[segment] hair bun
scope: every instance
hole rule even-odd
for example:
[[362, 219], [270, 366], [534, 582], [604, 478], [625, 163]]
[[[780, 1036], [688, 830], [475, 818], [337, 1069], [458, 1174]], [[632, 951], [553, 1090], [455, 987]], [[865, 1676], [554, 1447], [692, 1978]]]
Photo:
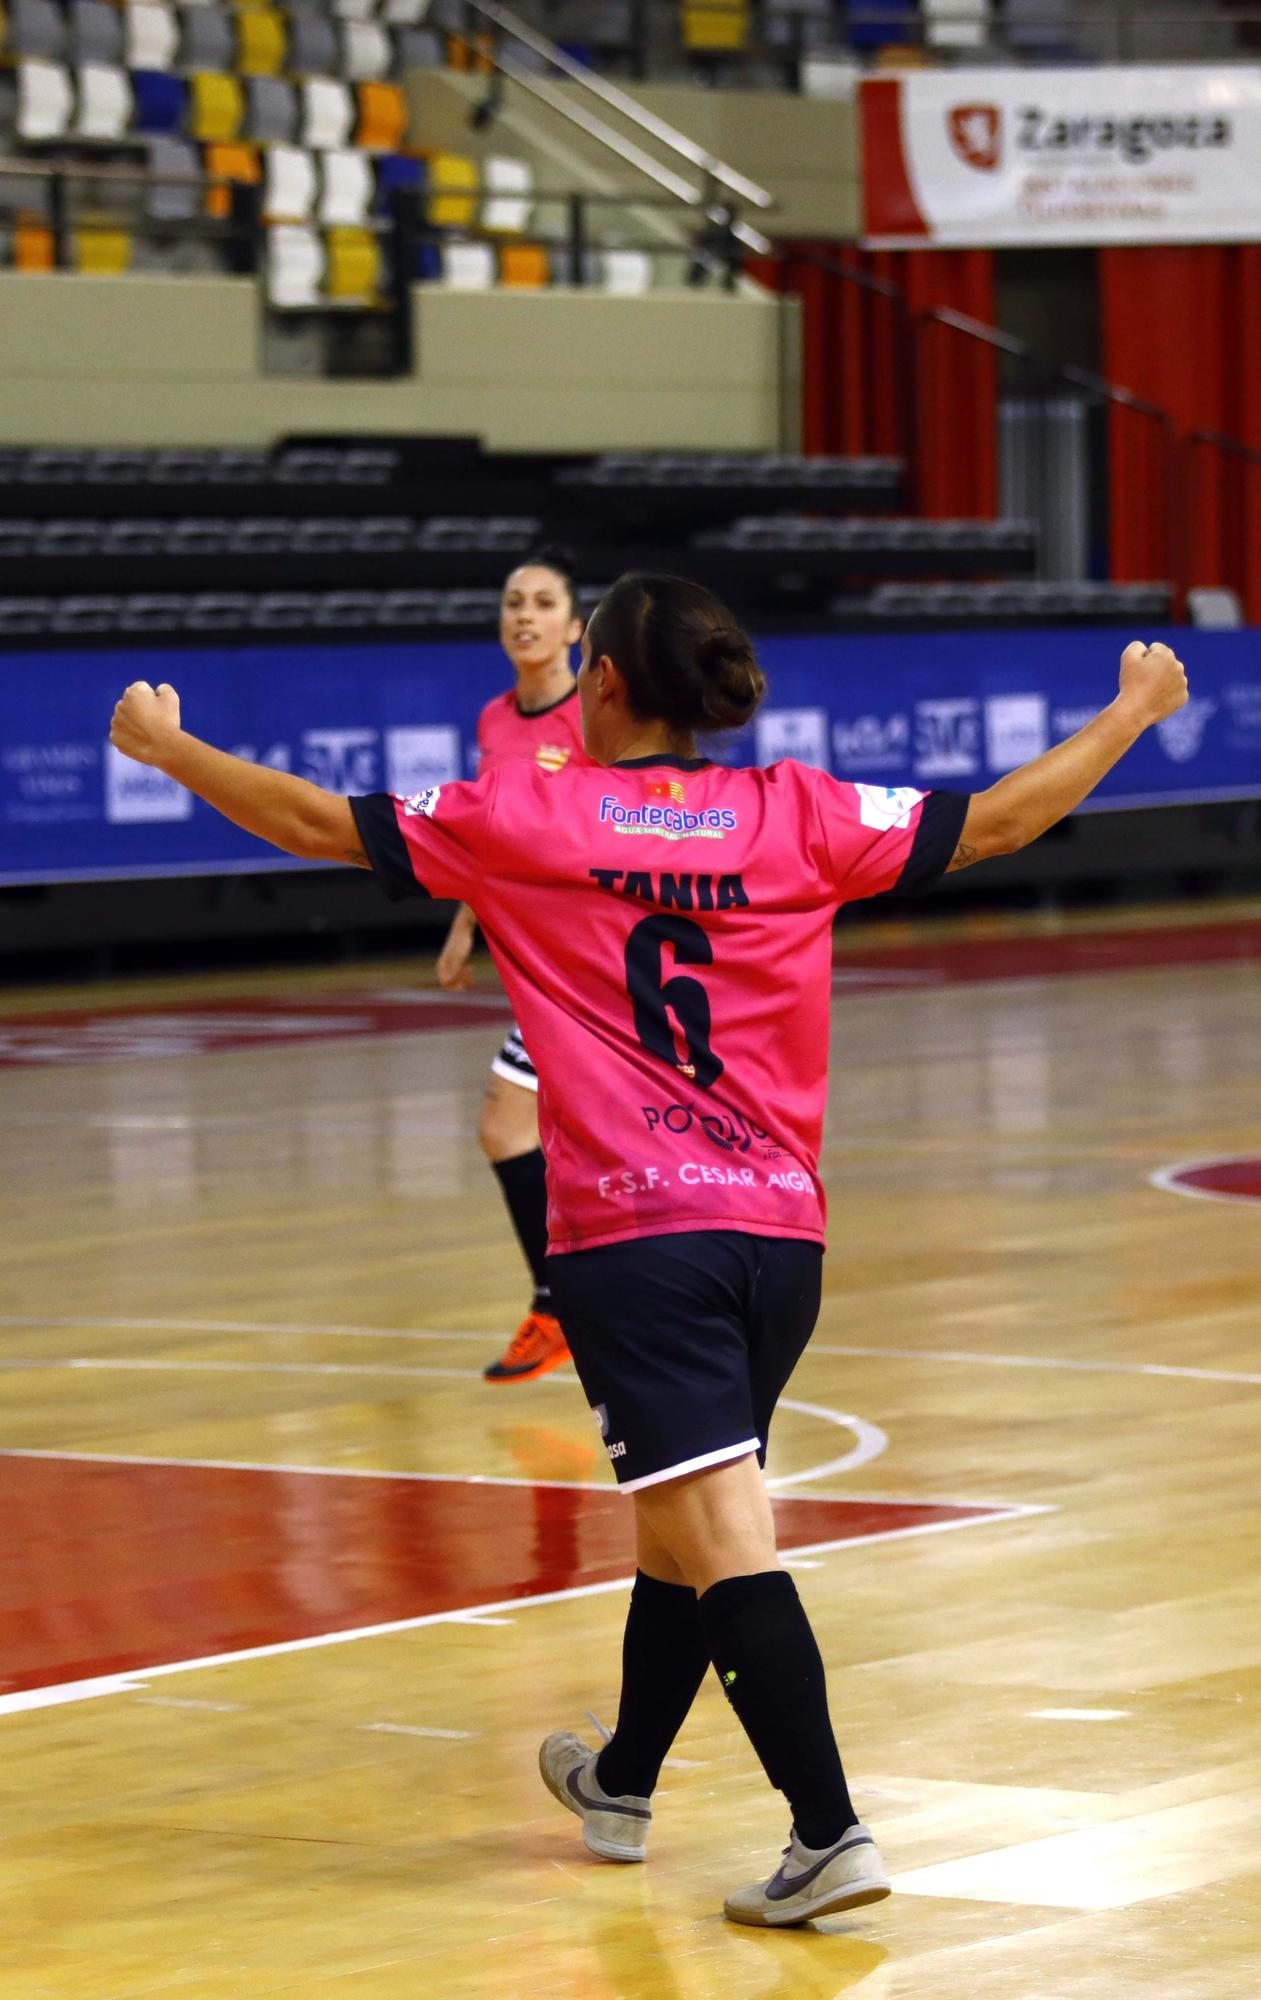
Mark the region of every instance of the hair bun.
[[767, 686], [748, 635], [737, 625], [724, 625], [712, 629], [697, 642], [694, 661], [704, 681], [703, 704], [705, 725], [717, 729], [738, 728], [749, 720], [762, 701]]
[[521, 566], [540, 566], [553, 570], [572, 584], [576, 574], [577, 559], [574, 551], [567, 546], [555, 543], [545, 543], [530, 552]]

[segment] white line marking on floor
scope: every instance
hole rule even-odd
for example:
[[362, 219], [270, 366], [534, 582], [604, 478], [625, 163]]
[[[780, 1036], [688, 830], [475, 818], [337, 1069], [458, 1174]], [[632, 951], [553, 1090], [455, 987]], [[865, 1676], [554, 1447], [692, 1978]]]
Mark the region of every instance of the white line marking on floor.
[[856, 1469], [882, 1454], [889, 1447], [888, 1433], [861, 1418], [834, 1410], [829, 1407], [783, 1397], [778, 1408], [796, 1412], [851, 1431], [855, 1434], [856, 1444], [850, 1451], [836, 1458], [797, 1472], [767, 1479], [768, 1488], [777, 1495], [785, 1487], [814, 1481]]
[[221, 1320], [0, 1314], [0, 1325], [17, 1328], [49, 1328], [202, 1333], [251, 1334], [276, 1337], [359, 1338], [422, 1341], [456, 1341], [491, 1346], [503, 1335], [463, 1331], [371, 1327], [330, 1323], [300, 1323]]
[[[206, 1360], [127, 1357], [66, 1357], [46, 1360], [0, 1358], [0, 1370], [32, 1372], [50, 1371], [231, 1374], [276, 1375], [307, 1375], [429, 1380], [433, 1379], [481, 1381], [481, 1371], [420, 1365], [413, 1366], [312, 1363], [271, 1363], [251, 1361]], [[537, 1380], [555, 1385], [574, 1384], [574, 1376], [553, 1371]]]
[[[187, 1660], [170, 1661], [131, 1670], [127, 1675], [75, 1682], [0, 1697], [0, 1715], [111, 1694], [142, 1692], [150, 1681], [158, 1679], [422, 1630], [437, 1625], [466, 1622], [472, 1616], [478, 1620], [630, 1590], [634, 1578], [629, 1574], [605, 1581], [471, 1607], [318, 1634]], [[792, 1552], [804, 1555], [829, 1554], [882, 1542], [985, 1525], [1020, 1516], [1027, 1510], [1014, 1506], [1005, 1513], [961, 1518], [811, 1544]]]
[[1016, 1368], [1203, 1381], [1261, 1387], [1261, 1373], [1161, 1364], [1145, 1364], [982, 1352], [812, 1343], [808, 1353], [841, 1357]]
[[1208, 1201], [1257, 1205], [1255, 1196], [1184, 1185], [1176, 1179], [1178, 1175], [1216, 1165], [1233, 1164], [1256, 1159], [1256, 1153], [1242, 1154], [1220, 1154], [1179, 1161], [1155, 1171], [1148, 1176], [1150, 1184], [1156, 1188], [1190, 1198]]
[[400, 1725], [387, 1722], [377, 1722], [357, 1726], [362, 1733], [379, 1733], [440, 1740], [476, 1740], [477, 1733], [465, 1730]]
[[200, 1700], [182, 1699], [141, 1694], [137, 1694], [136, 1703], [175, 1709], [223, 1713], [230, 1712], [243, 1712], [245, 1705], [237, 1703], [222, 1703]]
[[1131, 1711], [1116, 1709], [1069, 1708], [1049, 1708], [1029, 1712], [1031, 1719], [1042, 1719], [1081, 1722], [1104, 1722], [1129, 1718]]

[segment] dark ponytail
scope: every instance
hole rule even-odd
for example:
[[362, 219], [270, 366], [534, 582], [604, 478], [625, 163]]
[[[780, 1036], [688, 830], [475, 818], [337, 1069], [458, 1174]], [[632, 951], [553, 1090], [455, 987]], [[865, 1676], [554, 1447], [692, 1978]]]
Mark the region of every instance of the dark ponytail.
[[641, 721], [662, 720], [679, 735], [739, 729], [752, 718], [766, 693], [766, 683], [750, 639], [719, 600], [700, 584], [676, 577], [633, 573], [621, 577], [599, 604], [589, 626], [591, 660], [609, 656], [624, 678], [633, 714]]

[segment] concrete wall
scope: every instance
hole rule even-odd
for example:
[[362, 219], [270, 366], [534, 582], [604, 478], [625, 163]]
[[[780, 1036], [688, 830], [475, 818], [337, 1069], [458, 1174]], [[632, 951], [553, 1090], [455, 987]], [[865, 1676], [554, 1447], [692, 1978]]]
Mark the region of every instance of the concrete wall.
[[247, 278], [82, 277], [76, 274], [0, 274], [0, 444], [258, 446], [289, 432], [475, 433], [499, 449], [693, 448], [774, 449], [782, 446], [781, 409], [796, 409], [796, 325], [760, 293], [730, 298], [715, 292], [680, 292], [621, 299], [571, 291], [462, 293], [424, 286], [413, 293], [416, 367], [407, 381], [366, 381], [268, 376], [261, 372], [261, 307], [257, 286]]
[[[796, 97], [780, 92], [654, 84], [633, 86], [629, 93], [644, 107], [771, 192], [779, 206], [760, 223], [772, 237], [849, 239], [858, 235], [860, 214], [859, 159], [856, 113], [852, 100]], [[502, 114], [482, 134], [469, 129], [469, 109], [485, 96], [485, 79], [440, 70], [416, 71], [406, 77], [411, 142], [474, 155], [503, 150], [530, 160], [539, 185], [549, 189], [604, 185], [651, 191], [651, 184], [513, 83], [506, 86]], [[671, 155], [589, 97], [579, 85], [557, 85], [557, 94], [598, 114], [668, 165]]]

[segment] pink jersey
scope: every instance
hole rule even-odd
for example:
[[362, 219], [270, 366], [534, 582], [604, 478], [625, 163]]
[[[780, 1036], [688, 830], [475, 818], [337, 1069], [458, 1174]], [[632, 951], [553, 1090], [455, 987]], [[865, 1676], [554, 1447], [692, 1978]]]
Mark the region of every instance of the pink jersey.
[[895, 887], [930, 888], [951, 860], [967, 807], [967, 796], [845, 783], [790, 760], [763, 771], [660, 756], [570, 769], [559, 781], [531, 764], [508, 763], [475, 781], [440, 786], [404, 800], [381, 795], [351, 800], [365, 848], [388, 892], [461, 899], [476, 910], [540, 1076], [540, 1130], [547, 1162], [550, 1248], [559, 1253], [652, 1234], [717, 1228], [821, 1241], [826, 1207], [817, 1172], [827, 1086], [833, 919], [838, 905]]
[[560, 700], [540, 710], [526, 712], [520, 708], [515, 690], [509, 690], [486, 704], [479, 717], [477, 732], [479, 777], [509, 762], [527, 761], [553, 772], [572, 762], [589, 763], [583, 744], [580, 705], [576, 686]]

